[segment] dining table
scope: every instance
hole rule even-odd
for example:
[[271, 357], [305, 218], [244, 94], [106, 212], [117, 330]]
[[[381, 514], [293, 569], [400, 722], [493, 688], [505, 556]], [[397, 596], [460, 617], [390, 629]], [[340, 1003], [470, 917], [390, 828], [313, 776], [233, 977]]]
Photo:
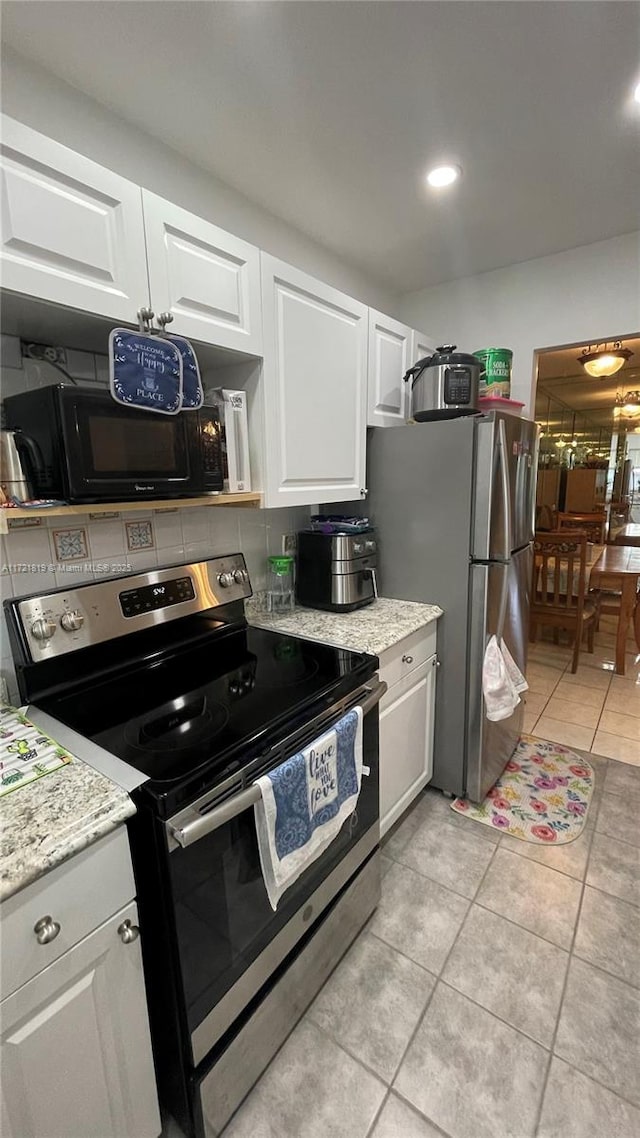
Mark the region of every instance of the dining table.
[[621, 527], [616, 533], [613, 543], [618, 546], [627, 546], [640, 547], [640, 524], [636, 523], [628, 523]]
[[618, 675], [625, 675], [625, 656], [627, 632], [632, 618], [634, 622], [634, 633], [638, 650], [640, 653], [640, 602], [638, 598], [638, 590], [640, 583], [640, 549], [629, 545], [610, 545], [605, 547], [591, 566], [589, 581], [590, 589], [614, 592], [620, 594], [620, 604], [616, 637], [615, 670]]

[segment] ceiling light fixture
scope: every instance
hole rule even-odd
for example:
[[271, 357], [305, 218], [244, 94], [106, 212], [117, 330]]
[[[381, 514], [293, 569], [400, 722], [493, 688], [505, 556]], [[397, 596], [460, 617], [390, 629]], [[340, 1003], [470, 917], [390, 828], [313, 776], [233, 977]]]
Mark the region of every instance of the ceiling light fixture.
[[640, 416], [640, 390], [630, 390], [626, 392], [618, 392], [616, 399], [616, 405], [614, 410], [618, 415], [633, 418]]
[[612, 376], [619, 371], [633, 354], [629, 349], [621, 347], [621, 341], [616, 341], [608, 348], [606, 341], [601, 347], [597, 344], [588, 346], [577, 359], [592, 378], [604, 378]]
[[458, 180], [462, 172], [460, 167], [456, 165], [444, 165], [432, 168], [427, 175], [427, 181], [430, 186], [434, 188], [441, 188], [449, 186]]
[[634, 100], [639, 103], [640, 103], [640, 83], [638, 83], [634, 91]]

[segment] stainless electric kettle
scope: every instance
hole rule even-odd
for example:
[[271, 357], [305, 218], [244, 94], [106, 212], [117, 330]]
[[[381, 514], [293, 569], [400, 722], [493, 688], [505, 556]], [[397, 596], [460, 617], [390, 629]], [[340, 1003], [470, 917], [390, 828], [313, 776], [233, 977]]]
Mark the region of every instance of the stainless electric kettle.
[[37, 449], [34, 441], [18, 431], [2, 430], [0, 434], [0, 485], [6, 499], [15, 499], [19, 501], [27, 501], [33, 498], [33, 489], [30, 481], [28, 461], [32, 461], [35, 470], [39, 464]]

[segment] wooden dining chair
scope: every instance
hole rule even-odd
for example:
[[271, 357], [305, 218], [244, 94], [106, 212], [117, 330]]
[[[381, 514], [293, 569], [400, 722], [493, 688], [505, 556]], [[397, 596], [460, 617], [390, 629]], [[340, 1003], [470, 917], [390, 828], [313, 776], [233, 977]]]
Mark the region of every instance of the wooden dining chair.
[[606, 531], [606, 516], [599, 511], [586, 513], [568, 512], [559, 512], [557, 520], [557, 529], [562, 530], [584, 530], [587, 535], [587, 540], [599, 545], [604, 544]]
[[582, 530], [559, 530], [552, 533], [536, 532], [534, 542], [533, 575], [530, 611], [530, 639], [535, 643], [539, 626], [550, 626], [557, 630], [562, 629], [573, 633], [572, 673], [576, 673], [583, 634], [587, 631], [587, 646], [590, 653], [594, 652], [594, 636], [599, 608], [598, 596], [587, 597], [587, 579], [586, 556], [587, 534]]
[[557, 511], [554, 506], [544, 505], [536, 507], [536, 521], [535, 526], [536, 530], [545, 531], [545, 532], [557, 529]]

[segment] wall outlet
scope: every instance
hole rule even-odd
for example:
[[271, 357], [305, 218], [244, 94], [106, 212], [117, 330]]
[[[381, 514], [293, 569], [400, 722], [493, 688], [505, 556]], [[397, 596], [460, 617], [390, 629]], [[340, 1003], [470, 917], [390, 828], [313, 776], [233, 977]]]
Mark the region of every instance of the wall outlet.
[[282, 535], [282, 554], [287, 555], [295, 556], [297, 551], [297, 534], [293, 533], [286, 533]]
[[60, 365], [66, 368], [67, 362], [67, 354], [64, 347], [45, 345], [34, 343], [22, 343], [22, 350], [23, 355], [30, 358]]

